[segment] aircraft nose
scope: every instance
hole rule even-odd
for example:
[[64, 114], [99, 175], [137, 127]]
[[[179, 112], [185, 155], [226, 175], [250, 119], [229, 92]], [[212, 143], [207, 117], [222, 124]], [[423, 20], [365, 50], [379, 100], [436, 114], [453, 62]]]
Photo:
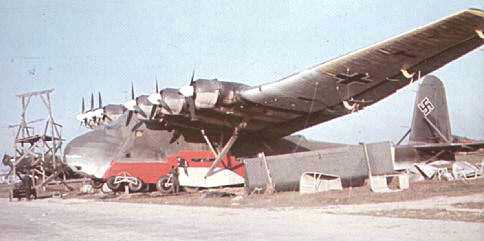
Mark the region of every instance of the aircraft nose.
[[102, 178], [104, 174], [109, 167], [110, 166], [110, 162], [106, 161], [105, 162], [88, 159], [87, 160], [85, 156], [72, 154], [73, 155], [66, 155], [66, 162], [70, 169], [80, 174], [89, 176], [93, 176], [97, 178]]

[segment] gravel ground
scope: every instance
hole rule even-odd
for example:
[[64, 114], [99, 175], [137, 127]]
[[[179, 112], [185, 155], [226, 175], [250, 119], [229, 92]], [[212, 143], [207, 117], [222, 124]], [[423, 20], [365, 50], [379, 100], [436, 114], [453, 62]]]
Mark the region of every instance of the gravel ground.
[[136, 203], [103, 202], [85, 199], [45, 199], [28, 202], [10, 202], [6, 199], [1, 199], [0, 240], [169, 240], [336, 240], [475, 240], [482, 240], [484, 224], [441, 220], [430, 220], [395, 218], [363, 216], [365, 215], [329, 214], [326, 209], [316, 208], [239, 208], [201, 207]]

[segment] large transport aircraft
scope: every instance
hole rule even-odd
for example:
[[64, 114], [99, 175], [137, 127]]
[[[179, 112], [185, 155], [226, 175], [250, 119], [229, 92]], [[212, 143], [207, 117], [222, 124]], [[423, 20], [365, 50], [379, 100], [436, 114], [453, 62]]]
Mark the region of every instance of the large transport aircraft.
[[[133, 85], [131, 89], [132, 99], [122, 105], [99, 106], [88, 111], [83, 110], [76, 118], [94, 130], [73, 140], [66, 148], [66, 160], [75, 170], [100, 178], [104, 174], [112, 160], [128, 158], [135, 160], [161, 159], [180, 150], [210, 150], [217, 156], [204, 177], [209, 178], [227, 153], [242, 157], [254, 156], [261, 151], [267, 154], [280, 154], [324, 148], [335, 144], [309, 141], [289, 134], [355, 112], [380, 100], [448, 63], [481, 46], [484, 41], [484, 12], [479, 9], [468, 9], [435, 22], [351, 53], [311, 67], [277, 81], [257, 86], [248, 86], [244, 84], [210, 79], [195, 79], [193, 73], [189, 84], [179, 89], [169, 88], [158, 90], [158, 85], [154, 94], [135, 97]], [[422, 146], [421, 151], [432, 151]]]

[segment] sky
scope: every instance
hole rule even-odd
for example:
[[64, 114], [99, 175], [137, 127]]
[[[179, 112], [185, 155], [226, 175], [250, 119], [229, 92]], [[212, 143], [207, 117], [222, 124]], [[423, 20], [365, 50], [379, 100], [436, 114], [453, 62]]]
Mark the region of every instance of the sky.
[[[276, 1], [191, 1], [36, 1], [3, 0], [0, 5], [0, 153], [11, 152], [14, 130], [7, 127], [20, 121], [20, 102], [15, 93], [54, 88], [53, 103], [55, 120], [63, 126], [63, 137], [69, 140], [87, 131], [74, 119], [80, 110], [81, 98], [100, 90], [104, 103], [123, 103], [129, 99], [130, 82], [134, 82], [137, 95], [152, 93], [156, 78], [161, 87], [180, 87], [187, 84], [193, 69], [197, 78], [213, 78], [256, 85], [282, 78], [294, 72], [367, 46], [471, 7], [484, 9], [482, 0], [471, 1]], [[396, 141], [409, 129], [417, 85], [414, 83], [391, 96], [359, 112], [306, 129], [299, 133], [316, 140], [347, 143], [372, 142], [387, 140]], [[453, 134], [484, 140], [484, 106], [481, 98], [484, 87], [484, 52], [482, 47], [432, 73], [443, 80], [446, 88]], [[46, 117], [44, 110], [37, 99], [27, 114], [29, 120]]]

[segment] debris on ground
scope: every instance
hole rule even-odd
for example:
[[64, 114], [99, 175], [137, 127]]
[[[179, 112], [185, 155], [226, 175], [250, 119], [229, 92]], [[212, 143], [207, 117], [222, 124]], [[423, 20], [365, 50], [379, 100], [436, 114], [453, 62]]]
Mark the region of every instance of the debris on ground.
[[452, 172], [453, 174], [455, 179], [456, 179], [478, 178], [476, 177], [481, 174], [479, 168], [467, 162], [463, 161], [457, 161], [452, 164]]
[[301, 194], [310, 193], [324, 192], [332, 190], [343, 190], [341, 179], [339, 176], [335, 175], [326, 174], [318, 172], [304, 172], [301, 176], [300, 181], [299, 190]]
[[205, 191], [207, 192], [202, 192], [201, 198], [214, 198], [231, 197], [235, 197], [236, 195], [236, 194], [228, 192], [220, 191]]

